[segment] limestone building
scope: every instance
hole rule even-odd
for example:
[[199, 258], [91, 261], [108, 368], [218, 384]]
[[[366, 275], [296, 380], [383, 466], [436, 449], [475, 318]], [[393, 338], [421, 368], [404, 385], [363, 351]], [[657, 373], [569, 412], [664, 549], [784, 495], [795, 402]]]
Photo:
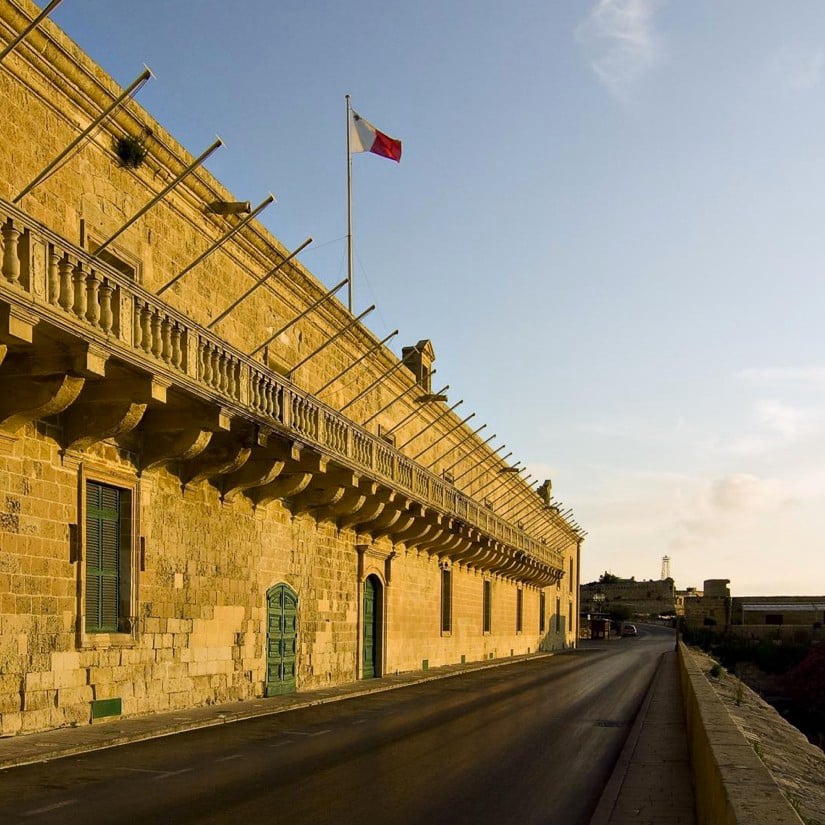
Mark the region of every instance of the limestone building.
[[661, 614], [675, 615], [676, 605], [676, 592], [673, 578], [666, 578], [662, 580], [648, 580], [622, 579], [606, 582], [592, 582], [581, 585], [580, 592], [582, 613], [587, 614], [609, 612], [617, 607], [627, 607], [637, 616], [657, 616]]
[[[48, 19], [22, 40], [0, 64], [5, 130], [0, 156], [0, 734], [46, 729], [118, 714], [129, 715], [305, 689], [454, 662], [497, 658], [575, 644], [581, 533], [466, 427], [430, 385], [433, 345], [422, 339], [404, 364], [346, 309], [257, 222], [237, 213], [238, 199], [201, 167], [187, 171], [195, 159], [133, 100], [124, 100], [41, 181], [37, 178], [123, 91]], [[40, 11], [30, 0], [0, 0], [0, 45], [10, 44]]]

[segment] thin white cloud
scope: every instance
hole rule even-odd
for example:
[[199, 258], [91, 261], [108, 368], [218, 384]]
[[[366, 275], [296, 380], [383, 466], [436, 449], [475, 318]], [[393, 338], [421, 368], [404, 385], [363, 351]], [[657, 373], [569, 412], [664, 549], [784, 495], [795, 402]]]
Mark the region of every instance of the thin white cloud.
[[740, 371], [737, 375], [738, 379], [748, 384], [758, 386], [780, 386], [793, 385], [817, 388], [825, 387], [825, 366], [807, 366], [805, 367], [789, 367], [751, 368]]
[[787, 87], [795, 91], [807, 91], [814, 88], [820, 84], [825, 66], [825, 51], [821, 48], [809, 48], [785, 46], [778, 51], [774, 58], [773, 64], [775, 72]]
[[661, 39], [654, 26], [654, 16], [663, 0], [598, 0], [587, 18], [578, 28], [576, 34], [589, 54], [592, 69], [598, 78], [617, 99], [626, 99], [639, 80], [660, 61], [663, 51]]

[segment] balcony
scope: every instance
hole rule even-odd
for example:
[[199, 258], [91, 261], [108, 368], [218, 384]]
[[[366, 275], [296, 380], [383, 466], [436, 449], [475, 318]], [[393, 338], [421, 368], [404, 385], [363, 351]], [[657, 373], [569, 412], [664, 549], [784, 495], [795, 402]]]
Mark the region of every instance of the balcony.
[[552, 544], [539, 541], [462, 493], [376, 436], [195, 323], [110, 266], [50, 231], [4, 200], [0, 202], [2, 249], [0, 288], [0, 451], [6, 450], [27, 423], [61, 414], [64, 451], [77, 453], [104, 439], [116, 439], [135, 454], [138, 473], [162, 466], [177, 474], [184, 486], [206, 480], [217, 487], [225, 502], [243, 494], [257, 506], [282, 498], [293, 513], [305, 512], [356, 531], [358, 541], [372, 542], [383, 537], [452, 561], [544, 588], [564, 576], [564, 558], [559, 549], [578, 543], [580, 535], [549, 507], [541, 523], [552, 526]]

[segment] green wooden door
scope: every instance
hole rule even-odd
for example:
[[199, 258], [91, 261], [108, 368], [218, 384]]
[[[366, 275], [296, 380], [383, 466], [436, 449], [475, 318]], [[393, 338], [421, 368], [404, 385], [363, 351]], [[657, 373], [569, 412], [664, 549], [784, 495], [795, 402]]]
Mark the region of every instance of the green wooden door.
[[286, 585], [281, 584], [274, 587], [268, 592], [267, 617], [267, 672], [265, 695], [270, 696], [294, 692], [296, 688], [297, 630], [298, 617], [297, 612], [297, 594]]
[[377, 664], [378, 642], [377, 624], [378, 620], [378, 587], [373, 576], [369, 576], [364, 582], [363, 595], [363, 678], [373, 678], [379, 675], [379, 669]]

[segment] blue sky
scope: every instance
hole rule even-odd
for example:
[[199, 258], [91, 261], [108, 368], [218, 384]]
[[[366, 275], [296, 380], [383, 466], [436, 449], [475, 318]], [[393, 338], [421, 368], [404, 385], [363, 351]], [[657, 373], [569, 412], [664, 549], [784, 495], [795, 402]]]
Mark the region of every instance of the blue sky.
[[279, 199], [262, 220], [290, 249], [311, 235], [316, 242], [299, 257], [329, 287], [345, 276], [345, 93], [359, 113], [405, 144], [401, 165], [369, 155], [355, 156], [356, 310], [377, 303], [368, 325], [379, 338], [400, 327], [397, 347], [431, 338], [441, 381], [503, 441], [537, 478], [547, 478], [589, 533], [583, 549], [583, 578], [590, 581], [603, 571], [656, 579], [666, 553], [678, 586], [700, 586], [705, 578], [730, 578], [734, 594], [825, 593], [822, 526], [825, 509], [825, 277], [825, 5], [815, 0], [786, 4], [756, 0], [455, 1], [314, 3], [261, 0], [64, 0], [52, 19], [124, 86], [148, 63], [157, 76], [139, 93], [138, 101], [196, 155], [219, 133], [227, 143], [206, 166], [239, 197], [258, 203], [271, 190]]

